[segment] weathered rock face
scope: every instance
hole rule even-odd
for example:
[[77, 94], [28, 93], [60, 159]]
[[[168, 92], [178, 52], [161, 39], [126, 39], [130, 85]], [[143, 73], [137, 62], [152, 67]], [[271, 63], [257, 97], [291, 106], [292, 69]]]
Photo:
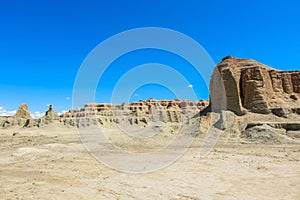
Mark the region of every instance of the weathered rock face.
[[19, 108], [15, 116], [8, 116], [0, 117], [0, 127], [6, 128], [7, 127], [15, 126], [24, 127], [40, 127], [53, 122], [55, 121], [59, 122], [60, 118], [58, 114], [53, 110], [52, 105], [49, 106], [49, 110], [46, 112], [44, 116], [38, 119], [31, 118], [28, 108], [27, 104], [22, 104]]
[[202, 110], [208, 106], [209, 101], [203, 100], [193, 102], [186, 100], [181, 100], [177, 99], [171, 100], [156, 100], [151, 98], [147, 100], [142, 100], [138, 102], [134, 102], [129, 104], [106, 104], [90, 103], [85, 105], [83, 109], [77, 110], [72, 110], [60, 116], [62, 121], [66, 124], [84, 126], [88, 126], [87, 121], [83, 118], [94, 118], [91, 120], [98, 121], [99, 124], [112, 126], [118, 124], [126, 122], [132, 125], [147, 126], [150, 122], [157, 123], [155, 122], [174, 123], [184, 122], [188, 121]]
[[[209, 101], [203, 100], [193, 102], [186, 100], [181, 100], [177, 99], [171, 100], [161, 100], [149, 99], [147, 100], [142, 100], [138, 102], [134, 102], [129, 104], [108, 104], [90, 103], [85, 105], [83, 109], [77, 110], [70, 110], [62, 115], [61, 116], [62, 118], [83, 117], [98, 115], [102, 115], [103, 113], [120, 111], [125, 112], [123, 111], [129, 112], [132, 116], [144, 114], [149, 115], [155, 115], [162, 112], [166, 115], [170, 116], [169, 119], [173, 118], [177, 121], [174, 115], [178, 115], [180, 113], [194, 115], [208, 106]], [[172, 120], [165, 120], [169, 122], [172, 122]]]
[[[230, 56], [224, 58], [221, 63], [218, 64], [212, 77], [210, 89], [211, 98], [216, 98], [216, 96], [220, 96], [219, 86], [223, 85], [225, 89], [226, 109], [232, 111], [238, 115], [243, 115], [247, 110], [255, 113], [266, 114], [273, 112], [273, 109], [276, 113], [279, 108], [283, 108], [289, 112], [293, 112], [293, 109], [300, 108], [300, 103], [299, 99], [300, 95], [300, 71], [279, 71], [255, 61], [247, 59], [237, 59]], [[216, 81], [220, 75], [222, 85]]]
[[14, 117], [19, 118], [30, 119], [32, 118], [28, 110], [28, 105], [26, 104], [21, 104], [17, 112]]
[[12, 117], [0, 117], [0, 127], [20, 126], [21, 127], [40, 127], [54, 122], [62, 125], [79, 126], [102, 125], [110, 127], [123, 123], [132, 125], [147, 126], [152, 122], [175, 123], [188, 122], [202, 110], [208, 106], [209, 102], [205, 100], [202, 100], [193, 102], [186, 100], [181, 100], [177, 99], [171, 100], [161, 100], [150, 99], [128, 104], [109, 104], [91, 103], [87, 104], [82, 108], [78, 110], [72, 110], [59, 116], [57, 112], [53, 109], [52, 105], [50, 105], [44, 116], [38, 119], [32, 119], [28, 111], [28, 107], [25, 103], [21, 105], [16, 115]]
[[26, 127], [35, 126], [33, 125], [38, 123], [37, 119], [33, 119], [29, 113], [27, 104], [21, 104], [17, 112], [14, 116], [6, 116], [0, 117], [0, 127], [7, 128], [5, 127], [15, 126]]

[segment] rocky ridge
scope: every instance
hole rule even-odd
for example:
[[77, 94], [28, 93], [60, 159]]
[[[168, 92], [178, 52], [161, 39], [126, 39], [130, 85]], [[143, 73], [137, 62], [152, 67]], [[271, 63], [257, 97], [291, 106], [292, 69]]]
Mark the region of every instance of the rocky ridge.
[[77, 110], [71, 110], [59, 116], [50, 104], [49, 109], [44, 116], [38, 119], [34, 119], [29, 115], [27, 104], [22, 104], [15, 116], [9, 117], [0, 117], [0, 127], [9, 127], [13, 126], [28, 127], [39, 127], [54, 123], [58, 125], [84, 127], [96, 125], [111, 127], [115, 127], [121, 125], [153, 128], [166, 126], [173, 127], [178, 127], [179, 124], [183, 124], [186, 130], [198, 123], [199, 128], [192, 131], [193, 136], [206, 133], [211, 125], [221, 131], [223, 136], [237, 140], [243, 143], [300, 143], [300, 71], [280, 71], [253, 60], [234, 58], [228, 55], [216, 66], [211, 78], [210, 89], [210, 101], [203, 100], [192, 102], [185, 100], [173, 99], [175, 100], [160, 100], [150, 99], [132, 103], [112, 104], [91, 103], [84, 105], [84, 108]]
[[28, 112], [28, 107], [26, 104], [22, 104], [15, 116], [4, 117], [0, 117], [0, 126], [3, 127], [17, 126], [24, 127], [38, 127], [52, 123], [58, 123], [62, 125], [82, 127], [93, 125], [104, 125], [113, 126], [122, 123], [127, 123], [131, 125], [146, 126], [150, 123], [154, 123], [159, 121], [165, 123], [177, 123], [187, 121], [209, 105], [209, 101], [204, 100], [193, 102], [186, 100], [181, 100], [177, 99], [171, 100], [161, 100], [149, 99], [145, 101], [134, 102], [129, 104], [108, 104], [92, 103], [86, 104], [81, 110], [71, 110], [59, 116], [57, 112], [53, 108], [50, 104], [49, 109], [44, 116], [38, 119], [33, 119]]
[[144, 127], [148, 126], [150, 124], [154, 124], [158, 122], [169, 123], [179, 123], [187, 121], [197, 114], [199, 112], [204, 109], [208, 106], [209, 102], [205, 100], [195, 101], [197, 102], [191, 102], [187, 100], [181, 100], [177, 99], [171, 100], [156, 100], [151, 98], [147, 100], [142, 100], [138, 102], [134, 102], [129, 104], [124, 103], [122, 104], [108, 104], [90, 103], [85, 105], [83, 109], [77, 110], [71, 110], [61, 116], [61, 121], [65, 124], [69, 124], [80, 127], [83, 126], [95, 125], [99, 124], [105, 126], [115, 126], [122, 124], [136, 125]]

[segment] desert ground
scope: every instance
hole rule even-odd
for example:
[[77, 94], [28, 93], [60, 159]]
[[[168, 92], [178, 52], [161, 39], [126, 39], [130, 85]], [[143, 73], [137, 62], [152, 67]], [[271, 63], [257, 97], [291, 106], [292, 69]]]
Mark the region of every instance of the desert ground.
[[[278, 145], [244, 144], [220, 140], [206, 157], [200, 159], [199, 154], [202, 138], [197, 137], [186, 153], [175, 162], [162, 169], [147, 173], [126, 173], [110, 168], [97, 160], [87, 151], [81, 141], [76, 128], [67, 128], [49, 124], [49, 126], [40, 128], [10, 128], [0, 130], [0, 199], [223, 199], [300, 199], [300, 145]], [[139, 151], [141, 144], [137, 142], [131, 143], [124, 141], [123, 145], [131, 150]], [[152, 148], [156, 147], [152, 141]]]

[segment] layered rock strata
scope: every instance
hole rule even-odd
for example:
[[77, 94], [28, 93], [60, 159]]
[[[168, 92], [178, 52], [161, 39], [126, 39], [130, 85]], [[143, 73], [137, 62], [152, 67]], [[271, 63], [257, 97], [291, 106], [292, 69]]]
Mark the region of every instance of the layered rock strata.
[[300, 142], [300, 71], [282, 71], [271, 68], [256, 61], [247, 59], [240, 59], [227, 56], [216, 66], [211, 78], [210, 89], [210, 101], [202, 100], [193, 102], [186, 100], [160, 100], [150, 99], [132, 103], [114, 104], [88, 103], [78, 110], [71, 110], [59, 116], [50, 104], [49, 109], [44, 116], [38, 119], [33, 119], [28, 111], [28, 107], [25, 103], [21, 105], [15, 116], [7, 117], [0, 117], [0, 127], [8, 127], [16, 125], [22, 127], [40, 127], [52, 123], [57, 123], [58, 125], [83, 127], [87, 126], [98, 125], [110, 127], [124, 125], [123, 127], [133, 127], [140, 131], [140, 127], [154, 128], [167, 126], [172, 127], [178, 127], [183, 124], [186, 132], [190, 131], [192, 124], [199, 127], [192, 135], [198, 135], [199, 132], [207, 133], [208, 129], [212, 125], [229, 138], [237, 138], [250, 142], [267, 143]]
[[[187, 122], [193, 117], [208, 106], [209, 102], [204, 100], [193, 102], [186, 100], [181, 100], [177, 99], [171, 100], [156, 100], [151, 98], [147, 100], [142, 100], [138, 102], [134, 102], [129, 104], [124, 103], [122, 104], [102, 104], [94, 103], [86, 104], [83, 109], [77, 110], [71, 110], [68, 112], [61, 115], [61, 120], [66, 124], [80, 124], [80, 126], [87, 126], [88, 123], [105, 125], [108, 124], [113, 124], [128, 123], [132, 125], [136, 124], [137, 125], [146, 126], [151, 122], [156, 123], [154, 122], [172, 123]], [[92, 118], [87, 120], [86, 118]]]
[[186, 100], [161, 100], [149, 99], [145, 101], [134, 102], [129, 104], [109, 104], [91, 103], [87, 104], [82, 108], [78, 110], [71, 110], [59, 116], [57, 112], [53, 109], [52, 105], [50, 105], [44, 116], [38, 119], [34, 119], [31, 117], [26, 104], [22, 104], [15, 116], [0, 117], [0, 127], [8, 127], [16, 125], [22, 127], [38, 127], [55, 122], [65, 125], [77, 126], [106, 125], [113, 126], [122, 123], [126, 123], [133, 125], [147, 126], [151, 122], [156, 123], [154, 122], [172, 123], [187, 122], [199, 112], [208, 106], [209, 102], [204, 100], [193, 102]]
[[212, 99], [217, 99], [220, 95], [220, 87], [222, 86], [226, 89], [223, 93], [226, 106], [226, 110], [232, 111], [238, 115], [243, 115], [248, 111], [256, 113], [265, 114], [272, 113], [276, 115], [285, 116], [285, 113], [294, 112], [300, 108], [300, 71], [282, 71], [271, 68], [256, 61], [247, 59], [239, 59], [228, 56], [223, 59], [216, 67], [215, 71], [212, 76], [210, 89], [211, 88], [210, 94]]

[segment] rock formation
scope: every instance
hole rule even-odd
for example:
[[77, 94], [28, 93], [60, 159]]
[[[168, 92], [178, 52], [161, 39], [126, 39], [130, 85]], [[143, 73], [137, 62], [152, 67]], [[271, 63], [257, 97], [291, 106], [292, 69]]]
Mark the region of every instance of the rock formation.
[[[238, 59], [227, 55], [216, 67], [214, 74], [212, 75], [212, 79], [210, 87], [211, 89], [211, 98], [218, 98], [220, 95], [220, 88], [223, 84], [225, 91], [226, 109], [232, 111], [238, 115], [243, 115], [248, 111], [256, 113], [265, 114], [272, 113], [276, 115], [284, 116], [288, 113], [300, 108], [300, 71], [284, 71], [276, 70], [253, 60], [245, 59]], [[216, 80], [220, 80], [220, 76], [222, 85]]]
[[185, 121], [197, 115], [200, 111], [204, 109], [208, 106], [209, 102], [205, 100], [202, 100], [193, 102], [186, 100], [181, 100], [177, 99], [171, 100], [156, 100], [151, 98], [147, 100], [142, 100], [138, 102], [134, 102], [129, 104], [125, 103], [121, 104], [108, 104], [90, 103], [85, 105], [83, 109], [77, 110], [71, 110], [68, 112], [61, 115], [61, 120], [66, 124], [74, 124], [72, 125], [80, 124], [86, 126], [86, 119], [82, 119], [88, 117], [93, 118], [97, 118], [92, 120], [93, 121], [97, 120], [100, 125], [110, 124], [118, 124], [125, 121], [133, 125], [147, 126], [151, 122], [177, 123]]
[[20, 126], [21, 127], [39, 127], [50, 124], [57, 123], [54, 125], [85, 127], [96, 125], [105, 126], [108, 128], [121, 126], [129, 132], [133, 130], [138, 131], [146, 129], [149, 130], [161, 130], [168, 126], [173, 131], [181, 127], [181, 131], [189, 132], [191, 135], [195, 136], [201, 133], [207, 133], [212, 124], [214, 129], [220, 131], [225, 138], [236, 138], [233, 140], [254, 143], [300, 143], [300, 71], [282, 71], [271, 68], [256, 61], [247, 59], [239, 59], [227, 56], [216, 66], [211, 78], [210, 89], [210, 101], [202, 100], [193, 102], [186, 100], [156, 100], [151, 98], [137, 102], [118, 104], [89, 103], [79, 110], [71, 110], [59, 116], [50, 105], [48, 110], [43, 117], [36, 119], [31, 118], [26, 104], [22, 104], [15, 116], [8, 117], [0, 117], [0, 127]]
[[31, 119], [32, 118], [28, 110], [28, 105], [26, 104], [21, 104], [17, 112], [14, 117], [17, 118]]
[[54, 109], [53, 111], [53, 107], [50, 103], [49, 108], [48, 112], [47, 110], [44, 116], [42, 118], [46, 120], [52, 121], [53, 120], [58, 120], [60, 118], [58, 114]]
[[74, 117], [78, 117], [91, 116], [99, 114], [102, 112], [114, 111], [119, 110], [125, 110], [130, 111], [133, 113], [139, 111], [146, 114], [152, 114], [153, 111], [160, 110], [176, 110], [183, 113], [198, 110], [202, 110], [207, 107], [210, 101], [205, 100], [201, 100], [193, 102], [186, 100], [181, 100], [177, 99], [171, 100], [156, 100], [152, 98], [146, 100], [142, 100], [138, 102], [133, 102], [129, 104], [124, 103], [122, 104], [111, 104], [91, 103], [87, 104], [82, 108], [78, 110], [70, 110], [66, 113], [60, 116], [64, 118]]
[[0, 127], [20, 126], [21, 127], [40, 127], [55, 122], [63, 125], [78, 126], [103, 125], [115, 126], [121, 123], [127, 123], [131, 125], [147, 126], [152, 122], [174, 123], [187, 122], [208, 106], [209, 102], [205, 100], [202, 100], [193, 102], [186, 100], [181, 100], [177, 99], [171, 100], [161, 100], [150, 99], [146, 100], [142, 100], [138, 102], [118, 104], [110, 104], [90, 103], [83, 106], [85, 107], [78, 110], [71, 110], [59, 116], [57, 112], [54, 110], [52, 105], [50, 105], [44, 116], [38, 119], [33, 119], [28, 111], [28, 107], [26, 104], [22, 104], [15, 116], [0, 117]]
[[17, 112], [14, 116], [8, 116], [0, 117], [0, 127], [9, 127], [13, 126], [26, 127], [40, 127], [53, 122], [59, 122], [60, 118], [58, 114], [53, 109], [52, 105], [49, 106], [49, 110], [46, 112], [44, 116], [38, 119], [31, 118], [28, 108], [27, 104], [21, 104]]

